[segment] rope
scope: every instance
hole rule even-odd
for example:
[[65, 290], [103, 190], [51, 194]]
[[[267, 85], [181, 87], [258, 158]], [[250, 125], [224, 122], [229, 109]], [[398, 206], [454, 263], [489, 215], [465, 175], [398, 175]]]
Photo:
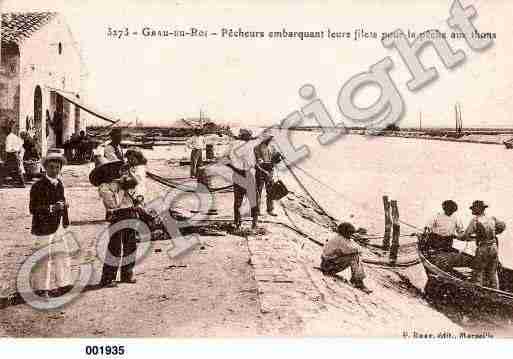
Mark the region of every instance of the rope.
[[315, 199], [313, 196], [303, 184], [296, 175], [292, 169], [289, 165], [285, 160], [284, 157], [283, 159], [284, 163], [294, 178], [302, 189], [309, 197], [323, 214], [328, 217], [332, 223], [336, 228], [337, 224], [337, 223], [334, 217], [330, 216], [324, 209]]
[[[146, 173], [147, 177], [159, 183], [168, 187], [174, 188], [184, 192], [192, 193], [197, 191], [195, 187], [174, 183], [173, 181], [155, 174], [147, 171]], [[211, 188], [208, 189], [212, 192], [219, 192], [224, 191], [229, 192], [228, 190], [234, 186], [232, 185], [221, 186], [223, 187]]]
[[[324, 182], [318, 179], [305, 170], [296, 164], [295, 167], [311, 179], [330, 190], [337, 195], [353, 203], [358, 205], [363, 208], [364, 207], [362, 204], [350, 199], [349, 198], [332, 187]], [[420, 231], [424, 230], [423, 229], [404, 221], [399, 219], [399, 222], [416, 230]], [[297, 182], [298, 180], [297, 178], [294, 174], [294, 176]], [[287, 164], [287, 169], [288, 167], [290, 171], [290, 168]], [[304, 188], [304, 186], [301, 187]]]

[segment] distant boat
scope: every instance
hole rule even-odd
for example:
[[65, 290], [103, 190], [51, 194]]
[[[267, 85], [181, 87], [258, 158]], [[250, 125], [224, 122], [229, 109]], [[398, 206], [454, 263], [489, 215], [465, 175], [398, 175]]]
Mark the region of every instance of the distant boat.
[[513, 147], [513, 138], [505, 141], [503, 141], [504, 146], [505, 144], [506, 149], [512, 149]]

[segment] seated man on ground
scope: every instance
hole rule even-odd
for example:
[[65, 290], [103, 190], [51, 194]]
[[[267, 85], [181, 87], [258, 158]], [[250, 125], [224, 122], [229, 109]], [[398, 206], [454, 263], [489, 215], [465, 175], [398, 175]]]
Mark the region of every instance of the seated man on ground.
[[360, 258], [360, 251], [357, 245], [351, 240], [351, 236], [357, 232], [353, 225], [347, 222], [339, 224], [337, 229], [338, 235], [328, 240], [324, 247], [321, 257], [321, 270], [324, 274], [333, 275], [351, 266], [351, 283], [357, 288], [367, 293], [371, 293], [373, 291], [366, 287], [363, 281], [365, 274]]

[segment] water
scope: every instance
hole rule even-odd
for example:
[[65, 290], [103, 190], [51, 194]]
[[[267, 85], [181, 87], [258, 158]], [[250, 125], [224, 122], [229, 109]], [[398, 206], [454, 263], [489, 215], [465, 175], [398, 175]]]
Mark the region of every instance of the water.
[[[502, 146], [412, 139], [348, 135], [327, 146], [320, 145], [317, 140], [317, 133], [296, 131], [290, 135], [294, 146], [307, 145], [311, 155], [297, 164], [316, 178], [334, 189], [337, 193], [311, 179], [297, 168], [295, 172], [307, 188], [327, 211], [339, 220], [350, 220], [358, 226], [367, 228], [370, 233], [384, 233], [384, 221], [382, 195], [398, 201], [401, 220], [417, 228], [402, 224], [401, 229], [403, 235], [421, 231], [427, 221], [439, 211], [443, 200], [452, 199], [458, 203], [459, 209], [457, 214], [466, 226], [471, 218], [469, 207], [473, 200], [480, 199], [490, 204], [487, 213], [506, 221], [507, 230], [500, 237], [500, 255], [503, 265], [513, 268], [513, 214], [511, 210], [513, 197], [513, 150], [507, 150]], [[154, 151], [146, 151], [149, 158], [188, 157], [188, 149], [184, 146], [156, 147]], [[291, 190], [302, 192], [290, 174], [281, 171], [279, 175]], [[474, 245], [456, 241], [455, 246], [473, 253]]]
[[[398, 201], [400, 218], [416, 228], [401, 224], [402, 234], [421, 231], [427, 221], [441, 209], [441, 203], [446, 199], [454, 199], [460, 208], [457, 213], [465, 225], [471, 220], [471, 213], [468, 207], [478, 198], [490, 204], [487, 213], [506, 221], [507, 229], [499, 238], [500, 259], [503, 265], [513, 269], [513, 214], [510, 210], [513, 197], [513, 150], [507, 150], [502, 146], [397, 138], [375, 137], [371, 138], [355, 135], [348, 135], [328, 146], [321, 146], [317, 141], [317, 132], [292, 132], [291, 137], [294, 146], [307, 145], [310, 150], [310, 156], [297, 164], [316, 179], [311, 179], [298, 169], [294, 170], [311, 193], [329, 213], [339, 220], [349, 220], [359, 226], [367, 228], [370, 233], [383, 233], [384, 223], [382, 196], [386, 195]], [[467, 328], [492, 328], [494, 332], [509, 336], [513, 335], [513, 328], [509, 320], [498, 317], [478, 316], [469, 321], [459, 313], [459, 309], [448, 306], [439, 309]], [[149, 158], [167, 158], [187, 155], [187, 149], [161, 148], [147, 152]], [[290, 189], [301, 193], [301, 189], [289, 173], [280, 171], [279, 175]], [[425, 276], [419, 266], [418, 271], [408, 272], [413, 283], [420, 288], [425, 284]], [[473, 253], [475, 247], [455, 240], [455, 247]], [[401, 237], [401, 241], [414, 240], [407, 237]], [[332, 188], [321, 185], [319, 180]]]
[[[338, 194], [306, 176], [299, 170], [295, 171], [305, 185], [330, 214], [341, 220], [350, 220], [360, 226], [368, 228], [370, 233], [384, 233], [384, 221], [382, 195], [398, 200], [400, 219], [420, 229], [401, 225], [402, 233], [418, 232], [431, 217], [440, 210], [443, 199], [453, 199], [459, 204], [458, 213], [465, 227], [472, 217], [469, 208], [473, 200], [480, 199], [489, 203], [487, 213], [505, 221], [507, 225], [506, 231], [500, 235], [500, 255], [503, 265], [513, 268], [513, 214], [511, 210], [513, 197], [513, 151], [508, 151], [502, 146], [398, 138], [376, 137], [371, 138], [354, 135], [345, 136], [329, 146], [321, 146], [317, 141], [315, 133], [296, 132], [291, 139], [296, 146], [304, 144], [310, 148], [310, 156], [298, 165], [335, 190]], [[473, 246], [460, 241], [455, 246], [473, 253]], [[298, 189], [292, 178], [285, 174], [285, 182], [294, 189]]]

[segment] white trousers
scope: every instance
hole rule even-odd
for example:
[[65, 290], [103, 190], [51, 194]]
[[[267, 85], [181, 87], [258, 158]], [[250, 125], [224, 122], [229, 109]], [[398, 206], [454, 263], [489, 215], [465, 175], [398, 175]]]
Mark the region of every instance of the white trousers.
[[68, 245], [61, 226], [60, 226], [56, 233], [50, 235], [38, 236], [34, 236], [34, 244], [35, 250], [44, 250], [45, 257], [38, 262], [33, 269], [31, 277], [31, 285], [34, 290], [49, 290], [56, 288], [67, 286], [72, 284], [71, 267], [71, 260], [69, 253]]

